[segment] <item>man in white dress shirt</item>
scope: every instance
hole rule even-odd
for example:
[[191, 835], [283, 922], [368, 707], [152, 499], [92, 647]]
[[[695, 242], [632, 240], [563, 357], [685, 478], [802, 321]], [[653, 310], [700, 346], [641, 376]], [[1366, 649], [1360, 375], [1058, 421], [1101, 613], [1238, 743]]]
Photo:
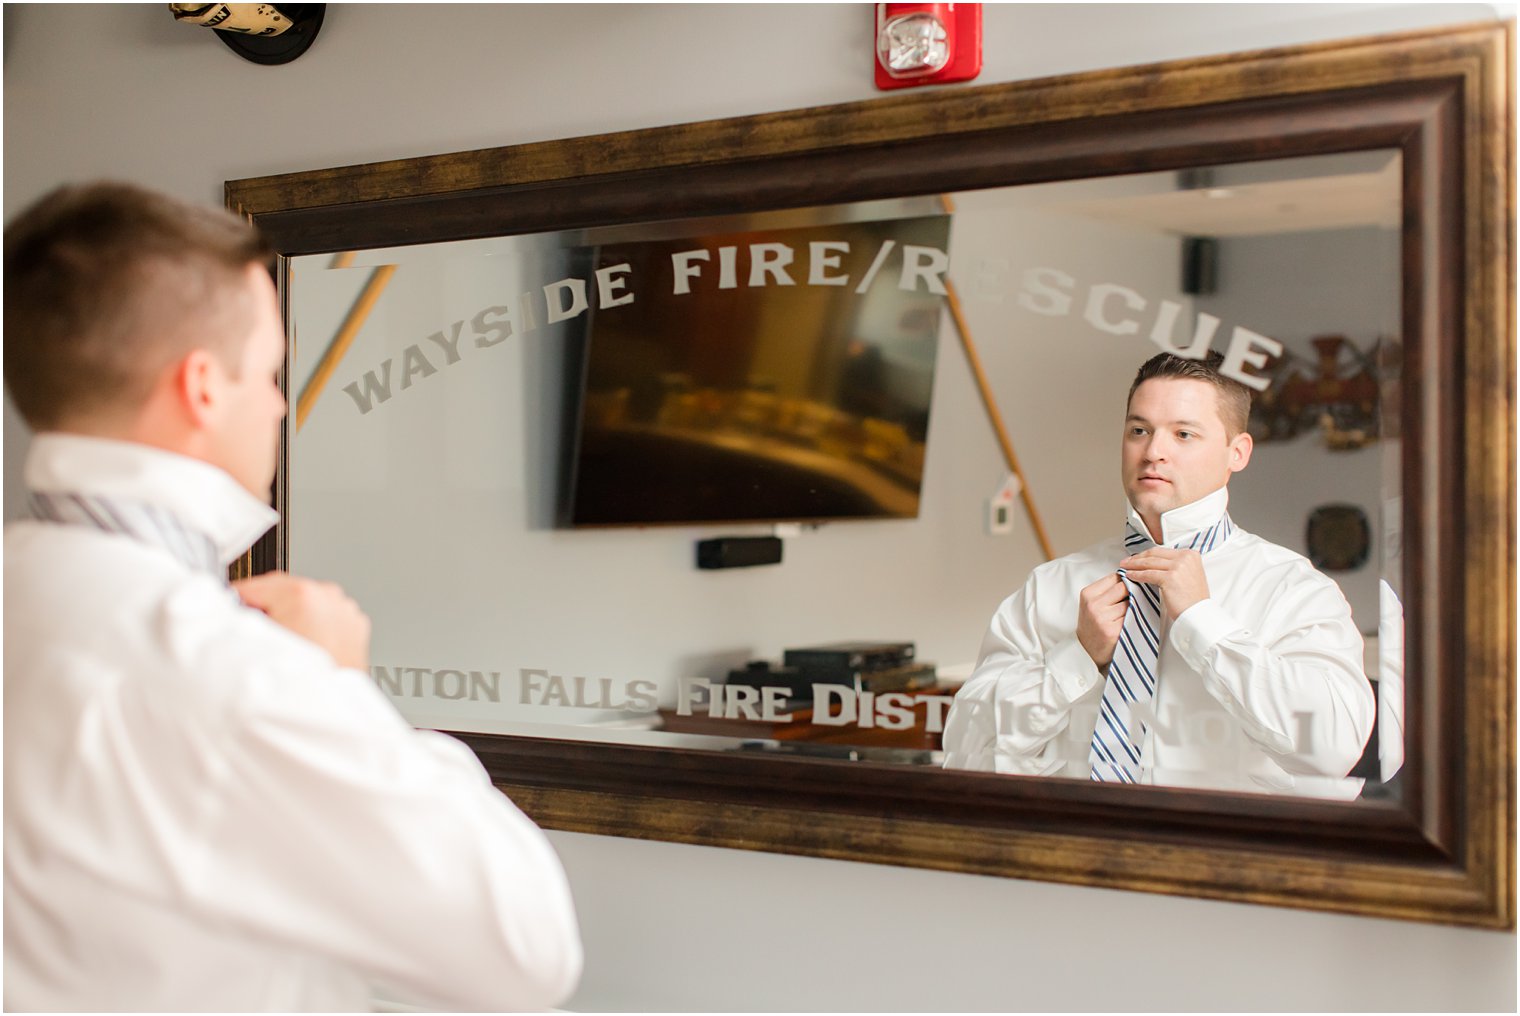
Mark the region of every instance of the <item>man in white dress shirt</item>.
[[1240, 529], [1227, 515], [1227, 481], [1249, 463], [1253, 440], [1246, 431], [1251, 391], [1221, 371], [1219, 353], [1199, 361], [1161, 353], [1142, 366], [1130, 391], [1121, 447], [1121, 476], [1129, 507], [1126, 530], [1110, 540], [1040, 566], [997, 610], [982, 646], [978, 666], [956, 697], [943, 734], [947, 767], [1072, 778], [1340, 798], [1356, 797], [1362, 781], [1346, 777], [1364, 749], [1375, 719], [1374, 698], [1362, 666], [1363, 642], [1340, 589], [1302, 557]]
[[225, 567], [277, 520], [267, 503], [285, 402], [278, 383], [285, 343], [264, 242], [236, 217], [125, 186], [104, 184], [56, 190], [5, 229], [5, 385], [35, 433], [24, 470], [33, 517], [6, 526], [4, 557], [4, 999], [6, 1010], [363, 1010], [376, 992], [399, 1002], [450, 1009], [498, 1010], [557, 1006], [575, 989], [583, 958], [564, 870], [542, 832], [496, 789], [468, 749], [444, 735], [411, 730], [368, 677], [369, 621], [338, 587], [273, 573], [228, 588]]

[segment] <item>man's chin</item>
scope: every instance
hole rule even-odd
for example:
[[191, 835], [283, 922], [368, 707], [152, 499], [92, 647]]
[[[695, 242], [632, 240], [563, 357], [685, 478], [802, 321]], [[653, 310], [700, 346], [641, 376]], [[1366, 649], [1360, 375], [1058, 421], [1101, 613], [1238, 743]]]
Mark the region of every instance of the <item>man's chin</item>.
[[1130, 502], [1137, 512], [1143, 516], [1154, 516], [1158, 518], [1163, 514], [1177, 506], [1174, 497], [1161, 495], [1155, 492], [1141, 492], [1130, 496]]

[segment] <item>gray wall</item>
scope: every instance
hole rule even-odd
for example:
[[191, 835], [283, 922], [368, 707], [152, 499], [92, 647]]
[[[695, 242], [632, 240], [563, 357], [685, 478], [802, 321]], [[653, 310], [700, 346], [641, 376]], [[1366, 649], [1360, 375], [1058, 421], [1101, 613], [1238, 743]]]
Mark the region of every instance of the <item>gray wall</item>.
[[[868, 6], [492, 7], [330, 5], [322, 36], [309, 54], [285, 68], [255, 67], [195, 30], [174, 25], [161, 4], [106, 6], [5, 6], [5, 214], [65, 180], [113, 175], [216, 202], [227, 179], [871, 98]], [[588, 943], [588, 971], [571, 1009], [1514, 1009], [1516, 936], [1110, 891], [570, 834], [554, 834], [571, 875]], [[1495, 17], [1489, 5], [987, 5], [984, 83]], [[27, 436], [6, 407], [5, 444], [7, 514]], [[1123, 941], [1144, 947], [1115, 955], [1100, 973], [1090, 957]], [[909, 949], [921, 960], [909, 966], [896, 958]]]

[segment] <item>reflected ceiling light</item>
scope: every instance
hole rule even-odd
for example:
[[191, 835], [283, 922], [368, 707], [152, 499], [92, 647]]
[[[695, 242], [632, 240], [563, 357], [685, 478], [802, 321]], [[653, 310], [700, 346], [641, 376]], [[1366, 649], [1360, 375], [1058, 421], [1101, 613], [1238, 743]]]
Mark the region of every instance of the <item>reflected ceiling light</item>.
[[1219, 188], [1217, 187], [1208, 189], [1203, 192], [1208, 198], [1215, 199], [1220, 199], [1233, 197], [1235, 192], [1229, 188]]

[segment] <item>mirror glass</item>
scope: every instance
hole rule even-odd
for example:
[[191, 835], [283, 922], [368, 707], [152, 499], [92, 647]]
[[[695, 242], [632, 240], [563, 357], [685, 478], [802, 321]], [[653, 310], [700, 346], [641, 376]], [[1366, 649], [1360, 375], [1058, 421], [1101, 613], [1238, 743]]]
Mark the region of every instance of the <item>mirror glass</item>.
[[[1261, 388], [1251, 415], [1252, 459], [1230, 482], [1230, 514], [1240, 527], [1309, 558], [1341, 588], [1365, 644], [1362, 661], [1379, 703], [1377, 730], [1354, 771], [1363, 798], [1396, 795], [1403, 711], [1398, 411], [1401, 339], [1401, 164], [1397, 150], [1379, 150], [787, 210], [291, 258], [286, 283], [292, 334], [288, 536], [291, 570], [342, 583], [374, 619], [372, 674], [411, 723], [432, 728], [732, 751], [762, 751], [926, 767], [945, 765], [941, 731], [957, 688], [972, 675], [992, 613], [1047, 556], [1068, 554], [1122, 532], [1126, 510], [1118, 465], [1127, 393], [1138, 366], [1161, 348], [1218, 351]], [[1012, 474], [993, 419], [1000, 419], [1023, 475]], [[705, 554], [739, 567], [698, 567]]]

